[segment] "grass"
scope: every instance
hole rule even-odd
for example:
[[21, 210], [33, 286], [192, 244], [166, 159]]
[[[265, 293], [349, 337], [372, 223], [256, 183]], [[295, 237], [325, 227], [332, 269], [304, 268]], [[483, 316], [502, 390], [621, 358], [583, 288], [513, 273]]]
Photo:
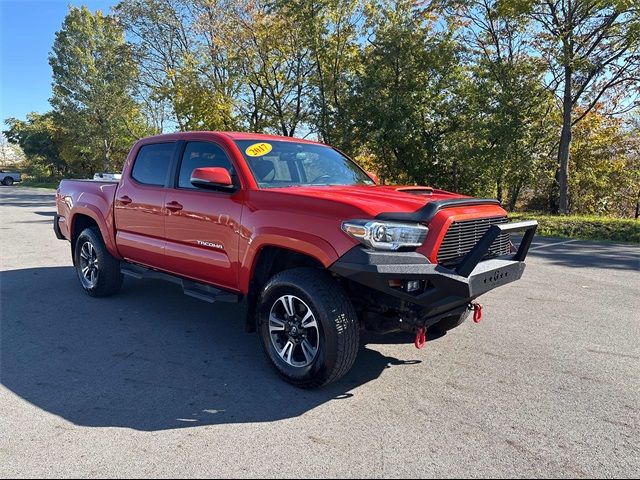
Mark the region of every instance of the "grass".
[[41, 188], [54, 189], [54, 190], [58, 188], [59, 182], [42, 182], [27, 180], [15, 184], [16, 186], [29, 187]]
[[520, 220], [537, 220], [539, 224], [537, 231], [537, 235], [582, 239], [634, 243], [640, 243], [640, 220], [606, 217], [573, 215], [565, 216], [531, 213], [514, 213], [509, 216], [513, 221]]

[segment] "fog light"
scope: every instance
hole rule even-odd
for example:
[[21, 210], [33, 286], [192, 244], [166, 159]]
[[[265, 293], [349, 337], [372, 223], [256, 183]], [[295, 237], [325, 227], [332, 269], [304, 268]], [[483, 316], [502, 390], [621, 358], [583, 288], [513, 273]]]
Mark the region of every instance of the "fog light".
[[408, 292], [413, 292], [421, 289], [421, 281], [417, 280], [419, 281], [407, 281], [405, 284], [405, 291]]

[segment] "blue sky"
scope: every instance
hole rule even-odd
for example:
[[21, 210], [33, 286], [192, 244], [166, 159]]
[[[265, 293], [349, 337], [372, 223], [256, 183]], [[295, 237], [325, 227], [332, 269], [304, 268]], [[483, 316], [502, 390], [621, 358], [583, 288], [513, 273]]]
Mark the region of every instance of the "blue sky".
[[107, 13], [112, 5], [117, 4], [117, 0], [0, 0], [0, 129], [4, 127], [3, 120], [8, 117], [24, 118], [30, 111], [45, 112], [50, 108], [48, 102], [51, 95], [51, 72], [48, 62], [48, 55], [54, 40], [55, 32], [59, 30], [68, 9], [68, 5], [85, 5], [92, 10], [101, 10]]

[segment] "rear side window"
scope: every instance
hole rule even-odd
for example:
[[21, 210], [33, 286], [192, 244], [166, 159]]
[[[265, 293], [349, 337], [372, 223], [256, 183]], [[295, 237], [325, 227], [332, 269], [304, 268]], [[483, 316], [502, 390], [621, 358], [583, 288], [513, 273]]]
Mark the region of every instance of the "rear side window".
[[178, 180], [178, 187], [195, 189], [196, 187], [191, 184], [191, 175], [194, 169], [205, 167], [218, 167], [227, 169], [233, 178], [235, 173], [233, 168], [231, 162], [221, 147], [213, 143], [207, 142], [189, 142], [186, 146], [182, 159]]
[[163, 143], [144, 145], [139, 151], [134, 164], [131, 177], [142, 184], [160, 186], [164, 186], [166, 182], [169, 172], [175, 147], [175, 142]]

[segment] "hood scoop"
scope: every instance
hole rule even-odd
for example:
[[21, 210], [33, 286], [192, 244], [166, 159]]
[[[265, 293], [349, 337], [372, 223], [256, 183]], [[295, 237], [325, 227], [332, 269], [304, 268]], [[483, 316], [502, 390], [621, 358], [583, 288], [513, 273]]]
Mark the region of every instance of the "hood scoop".
[[400, 187], [396, 189], [396, 191], [415, 195], [425, 196], [429, 196], [433, 195], [434, 189], [430, 187], [415, 186], [413, 187]]

